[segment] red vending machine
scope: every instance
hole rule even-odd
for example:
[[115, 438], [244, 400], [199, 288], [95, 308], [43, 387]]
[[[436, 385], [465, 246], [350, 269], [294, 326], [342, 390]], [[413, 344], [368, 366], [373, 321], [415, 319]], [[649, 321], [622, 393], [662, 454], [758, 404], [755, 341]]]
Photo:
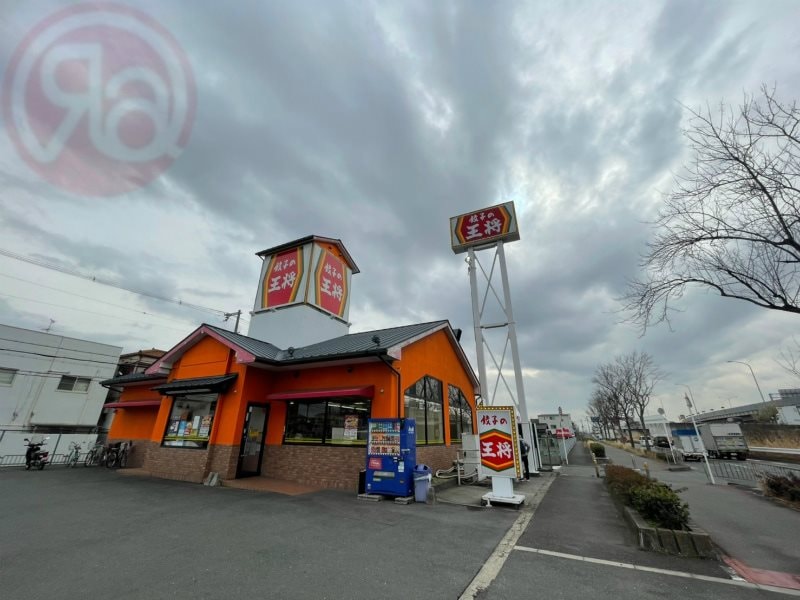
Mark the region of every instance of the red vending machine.
[[366, 477], [366, 492], [404, 497], [414, 495], [414, 470], [416, 463], [416, 427], [414, 419], [370, 419], [368, 425], [368, 435]]

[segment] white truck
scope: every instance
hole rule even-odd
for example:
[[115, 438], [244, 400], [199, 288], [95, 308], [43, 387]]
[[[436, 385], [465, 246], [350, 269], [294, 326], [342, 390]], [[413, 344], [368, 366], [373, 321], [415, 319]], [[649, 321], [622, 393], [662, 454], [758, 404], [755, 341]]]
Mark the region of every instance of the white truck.
[[739, 460], [746, 460], [749, 450], [741, 429], [739, 425], [735, 423], [704, 423], [697, 426], [709, 457], [712, 458], [723, 458], [730, 459], [734, 457]]

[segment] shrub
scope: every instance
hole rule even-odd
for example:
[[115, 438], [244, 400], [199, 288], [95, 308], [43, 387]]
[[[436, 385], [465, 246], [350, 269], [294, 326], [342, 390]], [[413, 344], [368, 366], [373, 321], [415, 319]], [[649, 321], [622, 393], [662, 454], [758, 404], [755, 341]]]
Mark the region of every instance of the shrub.
[[642, 517], [664, 528], [671, 529], [683, 529], [687, 526], [689, 517], [688, 505], [681, 502], [680, 498], [677, 493], [665, 484], [650, 482], [648, 484], [636, 487], [631, 492], [632, 506], [639, 512]]
[[612, 493], [619, 497], [622, 502], [627, 505], [631, 506], [631, 493], [634, 488], [650, 483], [647, 477], [629, 468], [616, 465], [610, 465], [605, 468], [605, 479], [608, 486]]
[[787, 474], [786, 476], [770, 475], [766, 476], [764, 483], [765, 491], [767, 495], [778, 497], [794, 502], [800, 502], [800, 477], [792, 474]]
[[604, 458], [606, 455], [605, 445], [598, 443], [594, 442], [590, 444], [590, 451], [598, 458]]

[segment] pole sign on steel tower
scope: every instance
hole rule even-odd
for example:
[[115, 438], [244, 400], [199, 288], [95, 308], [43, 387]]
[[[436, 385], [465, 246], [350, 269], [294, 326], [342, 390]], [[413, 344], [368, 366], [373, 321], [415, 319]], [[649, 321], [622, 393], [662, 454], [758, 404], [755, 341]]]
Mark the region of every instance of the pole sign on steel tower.
[[513, 201], [502, 204], [481, 209], [450, 218], [451, 243], [454, 253], [462, 253], [471, 248], [492, 246], [499, 241], [515, 241], [520, 239]]

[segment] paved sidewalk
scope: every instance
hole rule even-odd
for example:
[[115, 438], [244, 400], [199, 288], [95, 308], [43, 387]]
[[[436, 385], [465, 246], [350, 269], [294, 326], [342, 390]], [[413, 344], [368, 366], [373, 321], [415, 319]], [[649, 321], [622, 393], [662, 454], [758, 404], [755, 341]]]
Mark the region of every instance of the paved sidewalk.
[[[748, 488], [723, 483], [711, 486], [702, 465], [693, 466], [691, 471], [669, 471], [667, 463], [657, 460], [647, 460], [649, 467], [654, 477], [679, 489], [686, 488], [680, 495], [689, 505], [691, 518], [699, 527], [706, 530], [724, 554], [729, 557], [729, 564], [748, 580], [794, 587], [800, 590], [800, 512], [776, 504]], [[640, 469], [646, 459], [606, 445], [608, 456], [617, 464], [632, 466], [631, 458]], [[759, 571], [772, 571], [776, 574], [763, 573]]]
[[[685, 598], [713, 600], [723, 597], [729, 600], [775, 597], [776, 590], [731, 579], [718, 561], [677, 557], [639, 550], [631, 533], [622, 521], [602, 481], [596, 477], [588, 452], [579, 444], [570, 455], [570, 465], [563, 467], [536, 511], [529, 525], [519, 538], [492, 583], [472, 597], [487, 600], [514, 598], [546, 597], [551, 600], [587, 597], [596, 600], [615, 600], [632, 598]], [[777, 590], [777, 594], [793, 594], [793, 590]]]

